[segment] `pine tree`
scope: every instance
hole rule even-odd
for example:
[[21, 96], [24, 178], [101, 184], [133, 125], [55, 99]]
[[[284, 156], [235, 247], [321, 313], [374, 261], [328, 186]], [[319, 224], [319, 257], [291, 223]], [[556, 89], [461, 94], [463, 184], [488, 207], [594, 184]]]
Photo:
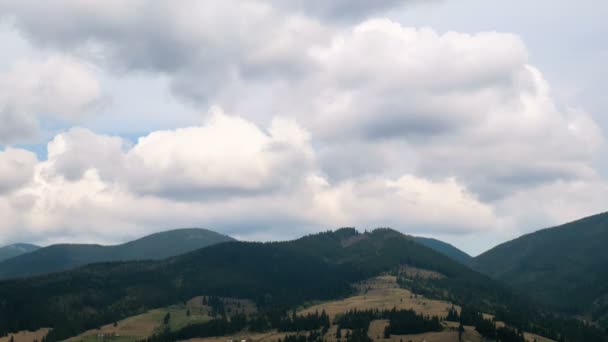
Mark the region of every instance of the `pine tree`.
[[459, 332], [459, 341], [462, 341], [462, 335], [465, 330], [461, 320], [458, 330]]

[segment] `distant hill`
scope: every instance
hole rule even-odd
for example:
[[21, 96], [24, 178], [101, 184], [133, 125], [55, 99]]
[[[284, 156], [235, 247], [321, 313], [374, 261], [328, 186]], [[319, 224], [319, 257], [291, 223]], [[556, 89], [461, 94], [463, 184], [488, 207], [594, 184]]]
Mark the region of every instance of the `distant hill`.
[[38, 249], [30, 253], [25, 254], [0, 262], [0, 279], [5, 279], [38, 275], [67, 270], [88, 264], [100, 262], [142, 260], [157, 260], [181, 254], [222, 242], [233, 241], [233, 238], [205, 229], [191, 228], [174, 230], [153, 234], [121, 245], [109, 246], [78, 244], [58, 244]]
[[156, 308], [180, 302], [201, 295], [232, 297], [253, 300], [262, 311], [287, 310], [312, 301], [340, 298], [353, 293], [352, 283], [387, 272], [398, 272], [406, 265], [433, 271], [443, 275], [436, 279], [415, 279], [402, 285], [431, 294], [436, 294], [456, 303], [481, 307], [507, 321], [515, 319], [522, 329], [530, 328], [541, 329], [546, 322], [559, 329], [564, 325], [552, 323], [545, 315], [542, 320], [535, 320], [537, 309], [519, 299], [509, 290], [492, 280], [394, 230], [382, 229], [362, 234], [353, 229], [347, 228], [335, 231], [311, 235], [297, 240], [271, 243], [233, 242], [219, 244], [160, 261], [138, 261], [95, 264], [69, 271], [32, 278], [0, 281], [0, 335], [8, 332], [49, 326], [54, 328], [47, 341], [55, 341], [77, 335], [81, 332]]
[[608, 328], [608, 213], [604, 213], [552, 228], [544, 229], [518, 238], [500, 245], [474, 258], [473, 267], [497, 279], [505, 282], [565, 312], [577, 314], [590, 314], [593, 320], [602, 321], [604, 326]]
[[35, 245], [23, 243], [18, 243], [16, 244], [8, 245], [0, 248], [0, 262], [20, 255], [34, 251], [41, 247]]
[[457, 248], [452, 245], [439, 240], [431, 238], [419, 237], [414, 237], [415, 241], [448, 256], [453, 259], [463, 264], [468, 265], [472, 261], [472, 257], [466, 253]]

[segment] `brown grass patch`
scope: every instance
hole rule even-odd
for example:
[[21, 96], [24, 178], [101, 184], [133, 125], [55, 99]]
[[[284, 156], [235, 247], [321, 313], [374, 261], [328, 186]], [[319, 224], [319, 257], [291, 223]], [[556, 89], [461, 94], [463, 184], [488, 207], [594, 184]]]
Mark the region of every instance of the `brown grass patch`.
[[[366, 281], [360, 286], [365, 290], [361, 294], [341, 300], [328, 302], [312, 306], [300, 311], [300, 314], [314, 313], [316, 311], [320, 312], [324, 309], [331, 318], [354, 309], [362, 310], [375, 309], [381, 310], [394, 308], [401, 309], [411, 309], [421, 314], [432, 316], [445, 317], [452, 306], [450, 302], [429, 299], [420, 295], [416, 295], [405, 289], [398, 288], [396, 284], [396, 278], [393, 276], [382, 276]], [[457, 306], [453, 306], [459, 311], [461, 309]]]
[[11, 337], [13, 337], [15, 342], [26, 342], [41, 341], [47, 334], [51, 330], [47, 328], [43, 328], [35, 331], [21, 331], [4, 337], [0, 337], [0, 342], [6, 342], [10, 341]]
[[231, 340], [238, 342], [245, 340], [249, 342], [254, 341], [276, 342], [280, 339], [284, 339], [288, 335], [297, 334], [295, 333], [279, 332], [257, 333], [251, 333], [244, 332], [236, 334], [227, 336], [218, 337], [200, 338], [187, 340], [185, 341], [192, 342], [225, 342]]

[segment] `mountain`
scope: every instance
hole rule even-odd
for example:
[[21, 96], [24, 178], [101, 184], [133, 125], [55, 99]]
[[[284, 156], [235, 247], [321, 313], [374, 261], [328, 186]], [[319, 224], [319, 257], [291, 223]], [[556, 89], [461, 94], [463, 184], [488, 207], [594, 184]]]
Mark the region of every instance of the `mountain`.
[[222, 242], [234, 241], [233, 238], [205, 229], [192, 228], [188, 229], [179, 229], [153, 234], [121, 245], [109, 246], [78, 244], [63, 244], [53, 245], [0, 262], [0, 279], [5, 279], [37, 275], [67, 270], [91, 263], [117, 261], [142, 260], [158, 260], [188, 252]]
[[[0, 335], [8, 332], [45, 327], [54, 327], [47, 340], [55, 341], [159, 307], [181, 302], [199, 295], [231, 297], [253, 300], [262, 311], [287, 310], [313, 301], [340, 298], [354, 293], [351, 284], [386, 272], [400, 275], [401, 267], [406, 265], [436, 272], [442, 276], [426, 279], [415, 279], [412, 283], [402, 282], [403, 286], [431, 293], [461, 305], [474, 305], [508, 322], [514, 319], [519, 327], [541, 330], [548, 326], [560, 328], [566, 325], [555, 323], [495, 281], [470, 269], [446, 256], [416, 242], [409, 237], [389, 229], [379, 229], [372, 232], [360, 233], [353, 229], [341, 229], [304, 237], [293, 241], [267, 243], [241, 242], [236, 241], [219, 244], [160, 261], [137, 261], [93, 264], [70, 271], [35, 277], [0, 282]], [[587, 341], [607, 341], [600, 338]]]
[[419, 237], [414, 237], [414, 240], [419, 243], [450, 257], [455, 260], [463, 264], [468, 265], [472, 261], [472, 257], [466, 253], [457, 248], [452, 245], [439, 240], [431, 238]]
[[524, 291], [544, 302], [564, 312], [589, 315], [593, 320], [602, 322], [608, 328], [608, 213], [604, 213], [552, 228], [544, 229], [518, 238], [498, 246], [474, 258], [473, 263], [475, 268], [497, 279]]
[[16, 244], [8, 245], [0, 248], [0, 262], [20, 255], [34, 251], [41, 247], [35, 245], [23, 243], [18, 243]]

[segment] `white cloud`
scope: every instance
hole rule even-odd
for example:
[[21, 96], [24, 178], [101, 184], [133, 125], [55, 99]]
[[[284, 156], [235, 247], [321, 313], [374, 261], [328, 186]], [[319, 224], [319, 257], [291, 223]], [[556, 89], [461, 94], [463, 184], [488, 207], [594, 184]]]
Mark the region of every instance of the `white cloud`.
[[34, 168], [38, 161], [35, 155], [31, 152], [26, 150], [10, 148], [8, 148], [3, 151], [0, 151], [0, 195], [18, 188], [29, 182], [33, 178], [34, 172]]
[[499, 221], [495, 215], [491, 206], [481, 203], [465, 188], [452, 179], [435, 182], [409, 175], [404, 175], [395, 180], [379, 178], [351, 180], [341, 183], [319, 195], [324, 207], [330, 209], [338, 226], [347, 226], [353, 222], [372, 228], [382, 226], [397, 227], [412, 233], [417, 232], [444, 232], [455, 233], [462, 232], [469, 233], [476, 230], [493, 229], [499, 228]]
[[313, 167], [314, 161], [307, 133], [294, 123], [283, 119], [275, 119], [267, 134], [253, 124], [240, 118], [227, 116], [217, 108], [205, 125], [174, 130], [154, 132], [140, 139], [126, 157], [130, 174], [130, 184], [140, 192], [153, 194], [158, 193], [174, 196], [199, 198], [240, 194], [244, 195], [272, 191], [298, 183]]
[[[60, 240], [67, 236], [87, 240], [97, 238], [104, 241], [169, 227], [190, 226], [203, 226], [245, 237], [252, 237], [271, 232], [277, 237], [292, 237], [330, 226], [348, 225], [418, 227], [444, 232], [470, 231], [498, 224], [492, 208], [480, 202], [454, 179], [432, 182], [407, 174], [397, 179], [371, 178], [352, 179], [332, 184], [325, 179], [317, 165], [309, 134], [293, 121], [277, 118], [266, 132], [245, 119], [224, 115], [219, 109], [203, 126], [153, 132], [128, 148], [120, 138], [98, 135], [84, 129], [74, 129], [56, 136], [48, 145], [48, 159], [31, 166], [35, 171], [33, 178], [0, 198], [7, 220], [0, 227], [6, 240], [18, 234]], [[13, 154], [29, 152], [10, 150]]]
[[69, 57], [55, 55], [41, 61], [32, 60], [28, 61], [20, 61], [14, 64], [10, 70], [0, 75], [0, 119], [3, 123], [0, 127], [0, 143], [8, 143], [30, 139], [38, 133], [40, 118], [49, 118], [68, 121], [74, 121], [101, 98], [101, 91], [92, 66]]

